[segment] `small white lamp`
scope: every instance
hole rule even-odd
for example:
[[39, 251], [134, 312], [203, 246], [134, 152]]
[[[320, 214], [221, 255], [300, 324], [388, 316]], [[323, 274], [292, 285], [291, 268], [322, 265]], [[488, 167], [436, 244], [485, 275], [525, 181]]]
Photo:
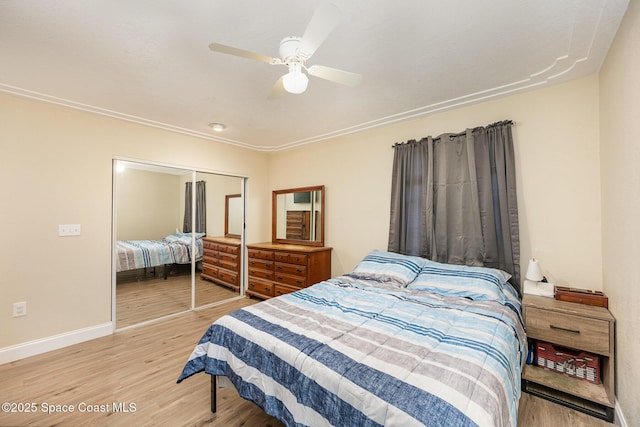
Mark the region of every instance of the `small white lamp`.
[[543, 275], [538, 260], [532, 258], [529, 262], [524, 283], [524, 293], [549, 297], [554, 297], [555, 292], [554, 285], [547, 282], [547, 279]]

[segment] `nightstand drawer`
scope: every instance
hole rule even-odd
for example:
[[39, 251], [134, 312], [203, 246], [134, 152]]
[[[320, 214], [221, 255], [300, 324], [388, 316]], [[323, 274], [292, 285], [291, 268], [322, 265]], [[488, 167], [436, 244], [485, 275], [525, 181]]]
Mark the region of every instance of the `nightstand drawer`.
[[609, 355], [611, 350], [609, 346], [609, 322], [570, 314], [556, 312], [528, 306], [526, 316], [526, 324], [527, 334], [541, 340], [554, 343], [571, 348], [583, 350], [598, 354]]

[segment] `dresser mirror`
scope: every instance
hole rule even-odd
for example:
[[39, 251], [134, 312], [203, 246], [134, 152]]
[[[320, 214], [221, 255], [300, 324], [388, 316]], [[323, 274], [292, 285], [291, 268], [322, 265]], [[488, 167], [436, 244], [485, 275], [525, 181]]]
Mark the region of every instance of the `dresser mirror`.
[[231, 194], [225, 196], [225, 237], [241, 238], [241, 235], [243, 222], [242, 209], [242, 201], [241, 194]]
[[324, 186], [312, 186], [298, 188], [272, 191], [272, 242], [316, 246], [324, 246]]

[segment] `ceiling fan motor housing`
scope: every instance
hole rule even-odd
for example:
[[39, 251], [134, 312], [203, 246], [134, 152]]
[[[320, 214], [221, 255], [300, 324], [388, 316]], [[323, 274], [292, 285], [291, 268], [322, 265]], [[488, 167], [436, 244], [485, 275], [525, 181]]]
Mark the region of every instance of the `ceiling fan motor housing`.
[[283, 63], [287, 65], [291, 62], [296, 62], [303, 63], [308, 58], [303, 52], [299, 51], [300, 42], [301, 38], [291, 36], [283, 39], [280, 43], [279, 51], [279, 55], [283, 62]]

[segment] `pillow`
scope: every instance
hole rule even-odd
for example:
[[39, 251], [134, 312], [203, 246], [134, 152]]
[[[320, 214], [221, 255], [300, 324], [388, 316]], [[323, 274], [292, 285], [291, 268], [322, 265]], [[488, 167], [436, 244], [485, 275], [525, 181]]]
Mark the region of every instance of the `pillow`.
[[509, 274], [493, 268], [448, 264], [427, 260], [415, 280], [408, 285], [406, 289], [423, 290], [449, 296], [458, 296], [478, 300], [505, 300], [506, 296], [503, 290], [508, 279]]
[[380, 282], [387, 282], [397, 286], [404, 287], [416, 278], [421, 269], [428, 260], [418, 257], [399, 254], [391, 252], [385, 252], [374, 250], [367, 255], [355, 268], [352, 272], [347, 275], [361, 279], [373, 280]]
[[[190, 245], [192, 241], [192, 233], [180, 233], [178, 232], [167, 236], [164, 240], [171, 243], [175, 242], [187, 245]], [[205, 233], [198, 233], [194, 233], [196, 240], [200, 239], [206, 235]]]

